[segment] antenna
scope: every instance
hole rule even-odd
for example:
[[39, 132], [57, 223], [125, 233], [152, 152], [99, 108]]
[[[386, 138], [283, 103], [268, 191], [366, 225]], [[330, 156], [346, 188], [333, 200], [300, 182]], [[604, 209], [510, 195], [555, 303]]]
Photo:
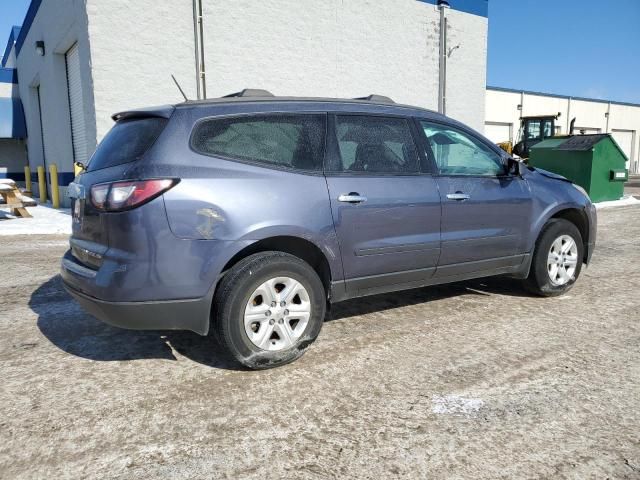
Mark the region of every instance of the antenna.
[[171, 74], [171, 76], [176, 85], [183, 97], [184, 97], [185, 101], [188, 101], [188, 99], [183, 90], [181, 87], [173, 74]]

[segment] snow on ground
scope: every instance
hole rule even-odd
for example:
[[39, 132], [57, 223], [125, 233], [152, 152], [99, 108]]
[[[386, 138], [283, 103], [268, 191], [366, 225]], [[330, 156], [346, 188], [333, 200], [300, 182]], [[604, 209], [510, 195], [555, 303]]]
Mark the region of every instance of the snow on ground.
[[633, 195], [624, 195], [622, 199], [611, 201], [607, 201], [599, 202], [595, 203], [596, 208], [600, 209], [613, 207], [633, 205], [640, 205], [640, 200], [636, 199]]
[[480, 408], [484, 406], [484, 400], [477, 398], [467, 398], [454, 394], [442, 396], [436, 395], [432, 396], [432, 412], [439, 414], [468, 415], [477, 412]]
[[7, 235], [28, 235], [67, 234], [71, 234], [72, 221], [69, 209], [54, 209], [49, 205], [40, 204], [36, 207], [26, 207], [33, 218], [26, 218], [16, 217], [10, 214], [9, 209], [3, 208], [0, 204], [0, 236]]

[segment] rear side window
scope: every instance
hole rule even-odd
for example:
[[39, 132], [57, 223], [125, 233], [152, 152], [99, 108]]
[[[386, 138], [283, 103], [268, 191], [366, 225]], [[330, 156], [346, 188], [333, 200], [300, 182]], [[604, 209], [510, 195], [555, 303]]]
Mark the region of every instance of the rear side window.
[[339, 171], [357, 173], [388, 174], [405, 174], [418, 172], [418, 158], [411, 134], [409, 123], [406, 119], [399, 118], [350, 115], [338, 115], [336, 119], [336, 132], [341, 162], [336, 166]]
[[87, 170], [91, 171], [131, 162], [138, 159], [151, 147], [166, 125], [168, 119], [155, 117], [125, 120], [118, 121], [100, 143], [89, 162]]
[[310, 171], [322, 170], [326, 117], [322, 115], [304, 114], [306, 115], [263, 115], [205, 120], [197, 125], [193, 135], [192, 146], [199, 153], [278, 167], [292, 168]]

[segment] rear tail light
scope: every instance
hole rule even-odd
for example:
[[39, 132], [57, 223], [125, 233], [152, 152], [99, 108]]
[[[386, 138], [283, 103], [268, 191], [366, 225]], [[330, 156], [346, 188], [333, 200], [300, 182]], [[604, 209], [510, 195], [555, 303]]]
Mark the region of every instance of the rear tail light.
[[178, 183], [179, 179], [152, 179], [150, 180], [115, 182], [111, 183], [97, 184], [91, 187], [91, 199], [92, 203], [97, 209], [110, 212], [128, 210], [138, 207], [150, 201], [168, 190]]

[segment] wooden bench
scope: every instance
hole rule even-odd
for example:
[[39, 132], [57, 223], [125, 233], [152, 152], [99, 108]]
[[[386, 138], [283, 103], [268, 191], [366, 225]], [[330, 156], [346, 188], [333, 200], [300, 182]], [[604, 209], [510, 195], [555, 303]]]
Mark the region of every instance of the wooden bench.
[[0, 179], [0, 195], [4, 200], [5, 203], [0, 203], [0, 208], [8, 208], [11, 210], [11, 214], [17, 217], [29, 218], [32, 217], [25, 207], [30, 206], [37, 206], [36, 202], [32, 199], [24, 195], [19, 189], [13, 180], [9, 179]]

